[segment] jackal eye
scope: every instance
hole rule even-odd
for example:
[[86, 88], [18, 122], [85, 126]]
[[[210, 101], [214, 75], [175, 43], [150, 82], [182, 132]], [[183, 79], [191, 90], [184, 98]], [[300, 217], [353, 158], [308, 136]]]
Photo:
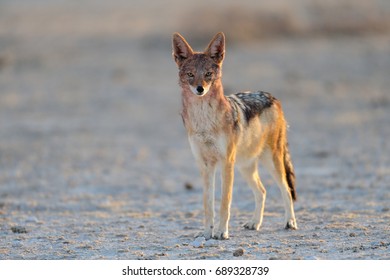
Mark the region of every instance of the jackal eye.
[[188, 71], [187, 76], [191, 78], [194, 77], [193, 73], [189, 72]]
[[208, 77], [210, 77], [212, 74], [212, 72], [206, 72], [205, 76]]

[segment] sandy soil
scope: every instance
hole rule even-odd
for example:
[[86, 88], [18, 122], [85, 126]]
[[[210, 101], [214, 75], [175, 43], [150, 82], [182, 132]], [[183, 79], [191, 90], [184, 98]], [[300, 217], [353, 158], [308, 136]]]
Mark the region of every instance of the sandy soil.
[[[390, 259], [390, 93], [390, 39], [389, 32], [390, 4], [385, 1], [347, 1], [271, 1], [241, 1], [239, 7], [227, 0], [225, 8], [217, 10], [216, 1], [207, 1], [209, 10], [215, 10], [220, 21], [212, 17], [204, 4], [187, 4], [173, 0], [147, 6], [145, 1], [63, 1], [9, 1], [0, 1], [0, 259]], [[251, 192], [239, 175], [235, 180], [229, 240], [211, 242], [195, 248], [193, 235], [202, 229], [202, 187], [180, 118], [180, 90], [177, 84], [177, 69], [171, 57], [171, 33], [180, 31], [198, 48], [220, 29], [226, 33], [228, 46], [224, 69], [224, 83], [227, 94], [241, 90], [267, 90], [281, 100], [290, 125], [289, 143], [297, 175], [298, 201], [295, 205], [299, 231], [283, 230], [283, 209], [279, 192], [267, 174], [260, 173], [268, 190], [263, 227], [259, 232], [243, 230], [242, 226], [255, 207]], [[236, 258], [232, 253], [241, 248], [244, 254]]]

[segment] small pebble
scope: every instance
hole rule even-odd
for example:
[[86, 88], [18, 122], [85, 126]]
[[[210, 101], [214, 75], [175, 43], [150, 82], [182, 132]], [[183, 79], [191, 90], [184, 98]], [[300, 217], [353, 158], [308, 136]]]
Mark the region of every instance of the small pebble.
[[204, 247], [218, 247], [219, 242], [217, 240], [213, 239], [211, 239], [207, 240], [204, 244]]
[[27, 233], [27, 231], [25, 227], [21, 226], [15, 226], [11, 227], [12, 232], [15, 233], [21, 234], [23, 233]]
[[126, 249], [120, 249], [116, 252], [121, 253], [125, 253], [129, 252], [129, 249], [125, 248]]
[[204, 237], [197, 237], [194, 241], [190, 243], [190, 245], [196, 248], [203, 248], [204, 246], [204, 242], [205, 244], [206, 240]]
[[302, 259], [304, 260], [320, 260], [320, 258], [316, 256], [307, 256]]
[[164, 256], [168, 256], [168, 254], [164, 252], [162, 253], [156, 253], [155, 256], [163, 257]]
[[243, 255], [244, 254], [244, 250], [241, 248], [238, 249], [233, 252], [233, 256], [238, 257]]
[[19, 248], [23, 246], [23, 244], [18, 240], [12, 242], [12, 247], [17, 248]]
[[185, 212], [185, 218], [192, 218], [196, 215], [195, 214], [191, 212], [187, 212], [186, 214]]
[[187, 182], [186, 181], [185, 185], [184, 185], [186, 190], [193, 190], [194, 188], [192, 184]]
[[29, 216], [26, 220], [27, 223], [38, 223], [39, 221], [37, 217], [33, 216]]

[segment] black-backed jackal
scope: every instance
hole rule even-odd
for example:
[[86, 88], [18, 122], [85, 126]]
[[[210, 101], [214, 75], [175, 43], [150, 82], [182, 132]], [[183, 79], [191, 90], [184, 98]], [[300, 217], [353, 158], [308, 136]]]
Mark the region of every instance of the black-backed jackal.
[[[204, 193], [205, 229], [202, 235], [206, 238], [227, 239], [234, 174], [234, 165], [236, 165], [254, 193], [256, 206], [252, 218], [243, 226], [248, 229], [259, 230], [262, 223], [266, 191], [260, 179], [258, 172], [258, 161], [262, 162], [272, 175], [279, 187], [283, 198], [285, 210], [285, 229], [297, 229], [293, 206], [293, 202], [296, 198], [295, 177], [292, 163], [289, 155], [286, 131], [286, 123], [282, 110], [280, 102], [268, 93], [264, 92], [245, 92], [235, 94], [225, 97], [221, 80], [222, 74], [221, 70], [225, 52], [225, 38], [223, 33], [216, 34], [204, 52], [194, 52], [190, 46], [180, 34], [176, 33], [173, 36], [173, 56], [179, 68], [179, 83], [182, 89], [182, 118], [187, 131], [190, 145], [200, 169], [204, 185]], [[214, 195], [215, 189], [214, 182], [217, 165], [221, 168], [222, 186], [219, 227], [214, 229]]]

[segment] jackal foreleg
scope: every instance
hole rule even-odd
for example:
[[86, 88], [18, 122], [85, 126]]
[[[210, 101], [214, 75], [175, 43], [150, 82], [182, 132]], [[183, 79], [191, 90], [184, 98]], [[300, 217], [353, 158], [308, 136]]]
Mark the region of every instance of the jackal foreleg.
[[205, 228], [203, 233], [201, 235], [205, 237], [205, 239], [209, 239], [213, 237], [214, 229], [214, 211], [215, 177], [216, 167], [214, 163], [202, 163], [201, 166], [201, 173], [203, 181], [203, 193], [204, 215], [204, 224]]
[[221, 195], [220, 218], [218, 230], [214, 233], [214, 238], [219, 239], [228, 239], [229, 237], [228, 231], [228, 227], [230, 216], [230, 210], [232, 198], [232, 194], [234, 177], [234, 172], [235, 150], [231, 148], [227, 158], [222, 162], [221, 171], [222, 192]]

